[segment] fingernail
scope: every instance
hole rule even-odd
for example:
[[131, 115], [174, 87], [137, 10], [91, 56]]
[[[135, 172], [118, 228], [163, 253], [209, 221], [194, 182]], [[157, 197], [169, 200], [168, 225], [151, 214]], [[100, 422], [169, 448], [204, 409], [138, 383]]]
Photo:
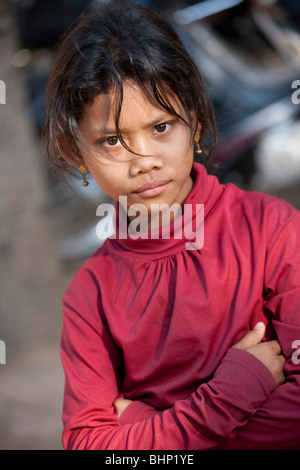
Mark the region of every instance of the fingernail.
[[263, 322], [259, 322], [255, 325], [254, 330], [256, 330], [264, 328], [264, 326], [265, 326]]

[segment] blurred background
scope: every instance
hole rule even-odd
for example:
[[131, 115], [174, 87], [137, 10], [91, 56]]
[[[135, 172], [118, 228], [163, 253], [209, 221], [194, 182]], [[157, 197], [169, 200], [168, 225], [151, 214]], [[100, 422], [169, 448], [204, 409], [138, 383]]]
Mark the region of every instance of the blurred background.
[[[96, 235], [96, 207], [109, 198], [90, 181], [88, 188], [82, 188], [80, 179], [73, 179], [70, 186], [48, 170], [41, 134], [44, 117], [44, 92], [51, 63], [54, 46], [58, 38], [83, 10], [92, 8], [92, 2], [87, 0], [0, 0], [0, 160], [0, 340], [5, 342], [6, 350], [5, 364], [0, 364], [0, 450], [61, 449], [61, 416], [64, 380], [59, 351], [61, 321], [61, 296], [81, 263], [101, 245]], [[218, 176], [221, 182], [232, 182], [244, 189], [264, 191], [285, 199], [300, 210], [300, 90], [300, 32], [300, 4], [296, 1], [271, 1], [205, 0], [201, 1], [138, 1], [155, 9], [171, 21], [202, 71], [215, 108], [219, 133], [216, 161], [219, 165]]]

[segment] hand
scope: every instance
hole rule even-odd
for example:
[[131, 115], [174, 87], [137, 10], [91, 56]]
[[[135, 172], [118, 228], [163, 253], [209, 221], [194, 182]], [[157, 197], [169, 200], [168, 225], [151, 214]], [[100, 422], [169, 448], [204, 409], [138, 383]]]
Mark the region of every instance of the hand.
[[115, 400], [114, 404], [117, 409], [118, 413], [118, 418], [120, 417], [122, 413], [127, 407], [128, 406], [132, 403], [132, 400], [124, 398], [119, 398]]
[[281, 385], [285, 379], [283, 371], [285, 360], [284, 356], [281, 353], [281, 348], [279, 342], [275, 340], [267, 342], [262, 342], [265, 332], [265, 325], [260, 321], [254, 328], [254, 329], [250, 331], [237, 343], [233, 347], [245, 350], [252, 354], [256, 357], [268, 368], [275, 378], [277, 385]]

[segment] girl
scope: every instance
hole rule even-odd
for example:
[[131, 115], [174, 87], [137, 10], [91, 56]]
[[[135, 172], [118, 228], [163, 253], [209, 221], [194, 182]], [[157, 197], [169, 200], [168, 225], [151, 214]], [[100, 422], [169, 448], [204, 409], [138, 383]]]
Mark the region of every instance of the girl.
[[[266, 195], [241, 191], [232, 185], [223, 186], [204, 168], [210, 166], [215, 134], [214, 118], [201, 76], [172, 28], [153, 12], [139, 5], [110, 1], [82, 19], [61, 41], [49, 82], [46, 125], [49, 156], [54, 164], [64, 169], [74, 168], [81, 171], [85, 185], [87, 170], [107, 194], [116, 200], [115, 235], [106, 241], [83, 265], [70, 284], [63, 298], [64, 315], [61, 351], [66, 378], [63, 417], [63, 444], [66, 449], [178, 449], [300, 448], [299, 367], [294, 359], [296, 341], [300, 338], [299, 299], [300, 290], [299, 213], [287, 203]], [[193, 163], [194, 146], [199, 155], [204, 147], [202, 163]], [[204, 243], [193, 243], [204, 227]], [[204, 206], [204, 221], [198, 216]], [[169, 237], [161, 233], [167, 226]], [[127, 230], [133, 224], [136, 230]]]

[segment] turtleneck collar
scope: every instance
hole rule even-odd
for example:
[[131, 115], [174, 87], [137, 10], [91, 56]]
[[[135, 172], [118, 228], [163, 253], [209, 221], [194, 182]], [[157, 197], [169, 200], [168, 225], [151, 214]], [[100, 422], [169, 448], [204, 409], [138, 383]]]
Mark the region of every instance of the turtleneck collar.
[[165, 225], [159, 229], [141, 233], [134, 233], [127, 219], [127, 214], [120, 203], [116, 201], [115, 208], [115, 235], [111, 238], [111, 242], [116, 249], [137, 256], [143, 256], [147, 259], [158, 259], [186, 249], [189, 250], [201, 250], [204, 239], [204, 221], [206, 221], [213, 207], [219, 198], [224, 188], [215, 176], [208, 175], [204, 166], [198, 163], [194, 163], [192, 168], [191, 175], [194, 182], [193, 186], [182, 207], [182, 213], [173, 221]]

